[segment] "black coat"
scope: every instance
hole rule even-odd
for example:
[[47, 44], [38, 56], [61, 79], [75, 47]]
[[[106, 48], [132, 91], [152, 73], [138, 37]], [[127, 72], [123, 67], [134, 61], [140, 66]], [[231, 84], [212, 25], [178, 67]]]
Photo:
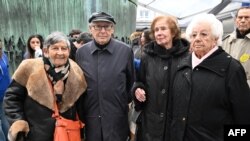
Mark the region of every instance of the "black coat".
[[165, 134], [165, 129], [167, 114], [168, 99], [170, 90], [169, 86], [172, 79], [177, 69], [178, 64], [181, 62], [182, 58], [188, 54], [188, 42], [183, 39], [174, 40], [172, 48], [168, 50], [156, 44], [156, 42], [152, 42], [145, 46], [144, 53], [141, 60], [140, 68], [136, 82], [133, 87], [133, 93], [138, 88], [143, 88], [146, 93], [146, 102], [139, 102], [135, 97], [135, 108], [137, 111], [142, 110], [141, 114], [137, 121], [138, 125], [137, 140], [140, 141], [163, 141]]
[[220, 48], [207, 58], [192, 70], [191, 63], [191, 55], [185, 58], [178, 68], [177, 74], [174, 80], [172, 94], [169, 108], [168, 109], [169, 116], [168, 121], [168, 130], [170, 134], [168, 141], [223, 141], [223, 128], [225, 124], [250, 124], [250, 92], [249, 87], [246, 81], [246, 76], [243, 68], [240, 63], [231, 57]]
[[[55, 124], [55, 119], [51, 116], [54, 112], [54, 97], [51, 90], [42, 59], [38, 58], [39, 59], [28, 59], [23, 61], [13, 75], [13, 80], [6, 92], [3, 103], [6, 116], [11, 126], [9, 132], [13, 137], [17, 136], [17, 132], [25, 132], [29, 130], [25, 139], [25, 141], [53, 141], [54, 130]], [[81, 96], [86, 88], [86, 82], [82, 71], [78, 65], [74, 62], [70, 60], [70, 67], [69, 74], [67, 80], [65, 84], [65, 89], [62, 95], [62, 103], [59, 107], [60, 112], [63, 117], [74, 120], [76, 119], [76, 111], [80, 112], [80, 107], [77, 107], [79, 101]]]

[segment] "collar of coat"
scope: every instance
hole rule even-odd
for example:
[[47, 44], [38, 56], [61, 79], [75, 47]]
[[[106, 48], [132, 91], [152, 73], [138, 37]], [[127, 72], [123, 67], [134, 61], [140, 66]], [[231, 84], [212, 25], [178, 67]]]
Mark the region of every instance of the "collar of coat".
[[[234, 32], [233, 32], [230, 34], [229, 34], [223, 38], [223, 41], [227, 39], [228, 38], [229, 43], [235, 42], [238, 38], [237, 39], [237, 34], [235, 30]], [[250, 33], [249, 33], [245, 35], [245, 39], [246, 38], [250, 39]]]
[[[26, 88], [29, 96], [40, 104], [54, 110], [54, 106], [53, 103], [54, 98], [52, 92], [51, 87], [44, 68], [44, 64], [41, 58], [37, 58], [39, 59], [27, 59], [23, 61], [22, 62], [19, 66], [18, 68], [13, 75], [13, 79], [20, 84]], [[60, 112], [64, 112], [66, 111], [71, 107], [72, 107], [77, 100], [83, 93], [86, 89], [87, 86], [85, 78], [83, 73], [81, 69], [74, 61], [70, 60], [70, 69], [68, 77], [65, 86], [65, 90], [62, 97], [62, 102], [59, 106], [60, 108]]]
[[108, 44], [107, 43], [103, 49], [102, 49], [98, 47], [97, 46], [95, 43], [95, 41], [93, 40], [86, 44], [87, 45], [83, 47], [88, 47], [86, 46], [90, 47], [90, 50], [91, 54], [95, 53], [96, 51], [101, 50], [109, 52], [111, 54], [113, 54], [115, 50], [117, 47], [121, 47], [122, 45], [127, 46], [126, 44], [122, 42], [115, 39], [111, 38]]
[[[225, 52], [220, 46], [217, 50], [207, 58], [204, 60], [197, 66], [193, 69], [201, 67], [206, 69], [212, 71], [221, 76], [224, 76], [232, 59], [232, 57]], [[192, 57], [191, 53], [187, 55], [189, 56], [184, 57], [178, 66], [177, 66], [179, 70], [184, 68], [186, 67], [190, 67], [188, 68], [192, 69], [192, 63], [191, 57]]]
[[228, 70], [228, 67], [232, 59], [232, 57], [228, 54], [220, 47], [217, 50], [207, 58], [204, 60], [196, 67], [194, 69], [198, 67], [202, 67], [214, 72], [215, 73], [216, 73], [221, 76], [224, 76], [225, 75], [227, 70]]
[[173, 47], [169, 48], [171, 49], [166, 49], [163, 47], [157, 44], [156, 41], [151, 42], [145, 45], [144, 50], [143, 49], [144, 53], [145, 53], [151, 56], [158, 56], [162, 58], [168, 58], [174, 56], [179, 56], [187, 52], [188, 52], [189, 48], [189, 42], [185, 39], [177, 39], [173, 40]]

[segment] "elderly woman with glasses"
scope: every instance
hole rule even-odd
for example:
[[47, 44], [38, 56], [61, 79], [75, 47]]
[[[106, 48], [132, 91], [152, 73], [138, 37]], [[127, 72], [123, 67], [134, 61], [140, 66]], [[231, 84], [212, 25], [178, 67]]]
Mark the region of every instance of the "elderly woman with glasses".
[[222, 23], [212, 14], [203, 14], [194, 18], [188, 26], [186, 30], [186, 35], [192, 49], [192, 54], [183, 60], [181, 64], [179, 64], [177, 73], [173, 81], [173, 89], [170, 104], [168, 111], [169, 115], [167, 128], [169, 132], [168, 141], [222, 141], [224, 137], [224, 133], [228, 134], [224, 127], [228, 126], [250, 124], [250, 90], [248, 86], [244, 69], [238, 61], [234, 59], [221, 48], [223, 31]]
[[[86, 88], [86, 83], [84, 75], [79, 66], [73, 61], [69, 59], [70, 48], [70, 44], [67, 38], [67, 36], [60, 32], [53, 32], [46, 38], [44, 48], [44, 54], [43, 58], [29, 59], [23, 61], [19, 66], [13, 75], [13, 80], [7, 90], [4, 99], [4, 109], [8, 120], [11, 126], [9, 130], [9, 134], [8, 136], [10, 141], [15, 141], [17, 137], [22, 137], [18, 135], [25, 135], [25, 141], [53, 141], [53, 137], [55, 126], [55, 118], [51, 116], [54, 112], [54, 103], [56, 102], [61, 116], [68, 119], [77, 120], [77, 114], [79, 111], [78, 105], [82, 95]], [[18, 134], [23, 133], [25, 134]]]

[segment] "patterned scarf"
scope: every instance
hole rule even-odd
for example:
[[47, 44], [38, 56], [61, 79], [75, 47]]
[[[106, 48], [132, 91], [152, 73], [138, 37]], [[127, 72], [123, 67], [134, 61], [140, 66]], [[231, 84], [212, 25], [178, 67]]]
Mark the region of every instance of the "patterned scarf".
[[69, 72], [70, 67], [69, 60], [67, 62], [64, 66], [58, 67], [55, 68], [55, 67], [48, 58], [44, 57], [43, 56], [44, 66], [45, 64], [45, 69], [47, 73], [49, 78], [51, 81], [53, 85], [57, 83], [56, 82], [60, 80], [64, 80], [67, 79]]

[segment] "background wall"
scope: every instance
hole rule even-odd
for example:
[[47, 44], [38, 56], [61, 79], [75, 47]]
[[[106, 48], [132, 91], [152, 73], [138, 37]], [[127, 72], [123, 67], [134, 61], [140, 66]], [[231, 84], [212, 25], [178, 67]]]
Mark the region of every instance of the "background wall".
[[114, 36], [121, 40], [121, 39], [126, 42], [128, 41], [130, 34], [136, 30], [136, 16], [137, 0], [0, 0], [0, 39], [2, 40], [6, 39], [6, 42], [4, 42], [4, 51], [8, 54], [10, 63], [10, 69], [11, 75], [23, 59], [22, 57], [26, 47], [25, 47], [28, 37], [33, 34], [41, 34], [44, 38], [50, 33], [54, 31], [59, 31], [63, 32], [68, 35], [72, 29], [79, 29], [83, 31], [88, 31], [88, 20], [92, 12], [103, 11], [113, 15], [116, 21], [115, 34]]
[[91, 13], [98, 11], [104, 11], [109, 13], [114, 16], [117, 22], [116, 31], [116, 36], [121, 37], [125, 36], [129, 36], [135, 29], [136, 19], [136, 6], [137, 0], [0, 0], [0, 38], [3, 39], [3, 37], [9, 37], [12, 35], [18, 36], [22, 36], [26, 39], [30, 34], [39, 33], [45, 36], [54, 31], [58, 30], [68, 34], [70, 30], [74, 28], [78, 28], [84, 31], [88, 31], [88, 19]]

